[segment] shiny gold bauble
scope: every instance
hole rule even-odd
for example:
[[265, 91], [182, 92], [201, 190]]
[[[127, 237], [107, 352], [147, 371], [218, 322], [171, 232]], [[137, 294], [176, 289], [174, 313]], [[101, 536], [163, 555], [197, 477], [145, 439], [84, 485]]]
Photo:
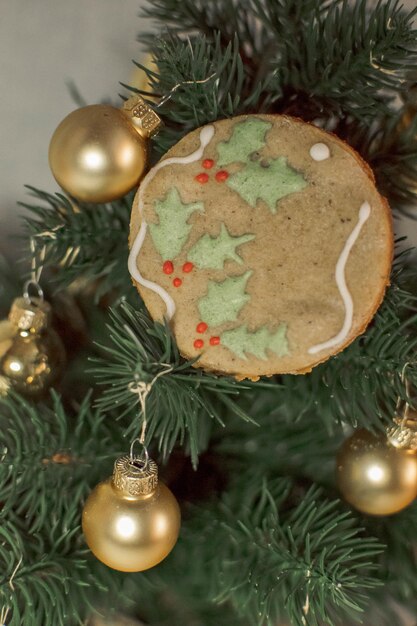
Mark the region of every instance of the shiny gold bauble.
[[30, 303], [23, 298], [18, 298], [13, 303], [9, 317], [14, 333], [9, 340], [9, 347], [2, 356], [0, 362], [0, 375], [5, 377], [16, 391], [30, 397], [38, 397], [45, 393], [56, 380], [61, 376], [65, 362], [65, 351], [62, 343], [58, 335], [50, 325], [51, 306], [44, 301], [34, 298]]
[[180, 527], [180, 511], [177, 501], [170, 490], [163, 484], [158, 482], [156, 464], [150, 459], [145, 468], [132, 462], [129, 456], [116, 460], [113, 476], [98, 485], [89, 496], [84, 507], [82, 519], [82, 527], [87, 544], [97, 558], [111, 568], [125, 572], [136, 572], [148, 569], [158, 564], [171, 552], [177, 540]]
[[417, 456], [416, 452], [392, 446], [384, 435], [375, 435], [366, 430], [362, 429], [357, 431], [345, 441], [339, 452], [337, 459], [337, 480], [339, 488], [343, 496], [353, 507], [366, 514], [382, 516], [394, 514], [400, 511], [412, 503], [417, 496]]
[[59, 125], [52, 136], [49, 148], [49, 163], [54, 177], [63, 189], [79, 200], [93, 203], [108, 202], [123, 196], [138, 184], [146, 166], [146, 140], [139, 134], [126, 112], [109, 105], [90, 105], [71, 112]]

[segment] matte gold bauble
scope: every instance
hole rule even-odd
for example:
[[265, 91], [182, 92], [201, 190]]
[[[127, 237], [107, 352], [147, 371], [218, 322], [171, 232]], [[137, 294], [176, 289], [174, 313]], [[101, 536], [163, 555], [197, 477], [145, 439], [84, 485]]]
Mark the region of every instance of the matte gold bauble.
[[342, 446], [337, 457], [337, 480], [340, 491], [346, 500], [355, 508], [366, 514], [383, 516], [397, 513], [412, 503], [417, 496], [417, 454], [413, 451], [392, 446], [384, 435], [375, 435], [366, 430], [362, 429], [355, 432]]
[[51, 309], [49, 304], [37, 298], [33, 298], [30, 302], [23, 298], [17, 298], [14, 302], [10, 311], [9, 320], [14, 332], [13, 336], [9, 340], [9, 345], [2, 357], [0, 363], [0, 375], [4, 376], [15, 390], [24, 395], [32, 397], [42, 396], [59, 377], [62, 373], [65, 362], [65, 351], [62, 343], [58, 335], [50, 325], [50, 319]]
[[138, 184], [146, 166], [146, 141], [135, 128], [125, 112], [109, 105], [91, 105], [79, 109], [71, 113], [59, 124], [52, 137], [49, 149], [49, 160], [51, 171], [61, 187], [74, 197], [86, 202], [96, 203], [108, 202], [123, 196]]
[[115, 464], [113, 476], [98, 485], [88, 497], [83, 511], [82, 522], [83, 531], [87, 544], [97, 558], [111, 568], [125, 572], [137, 572], [151, 568], [163, 560], [173, 548], [177, 540], [180, 527], [180, 511], [177, 501], [170, 490], [163, 484], [158, 482], [157, 465], [149, 459], [144, 467], [127, 456], [118, 459]]

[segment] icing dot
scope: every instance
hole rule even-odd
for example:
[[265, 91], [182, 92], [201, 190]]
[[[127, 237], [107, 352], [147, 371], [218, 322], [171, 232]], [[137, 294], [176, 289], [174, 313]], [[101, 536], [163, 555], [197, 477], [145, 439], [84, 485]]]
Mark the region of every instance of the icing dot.
[[185, 262], [182, 268], [183, 272], [188, 273], [192, 271], [194, 267], [193, 263], [189, 262]]
[[205, 159], [204, 161], [203, 159], [202, 165], [204, 169], [211, 169], [214, 165], [214, 160], [210, 159]]
[[201, 322], [197, 325], [196, 330], [197, 332], [201, 334], [206, 332], [208, 326], [205, 322]]
[[201, 349], [204, 345], [204, 341], [201, 339], [196, 339], [194, 342], [194, 347], [197, 349]]
[[163, 265], [163, 272], [168, 275], [173, 273], [174, 269], [173, 263], [172, 262], [168, 260], [169, 261], [165, 261]]
[[316, 143], [311, 147], [310, 152], [310, 156], [316, 161], [322, 161], [328, 159], [330, 156], [330, 152], [329, 148], [326, 144], [322, 143]]
[[220, 344], [220, 337], [218, 336], [212, 336], [209, 341], [210, 345], [215, 346]]
[[208, 174], [204, 172], [199, 174], [195, 177], [195, 180], [201, 184], [204, 184], [208, 182], [209, 178]]
[[226, 181], [229, 176], [228, 172], [224, 170], [219, 170], [215, 175], [215, 177], [218, 182], [222, 182]]
[[174, 287], [180, 287], [182, 284], [182, 280], [180, 278], [176, 277], [175, 279], [174, 277], [173, 283]]

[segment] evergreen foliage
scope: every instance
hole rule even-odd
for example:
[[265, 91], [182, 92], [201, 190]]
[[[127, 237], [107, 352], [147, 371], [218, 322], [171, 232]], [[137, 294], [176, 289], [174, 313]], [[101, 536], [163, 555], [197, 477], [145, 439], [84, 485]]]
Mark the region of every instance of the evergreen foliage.
[[[0, 401], [0, 608], [8, 608], [6, 626], [69, 626], [86, 623], [92, 611], [123, 611], [137, 615], [151, 626], [275, 626], [281, 618], [296, 626], [352, 625], [359, 619], [382, 626], [398, 623], [395, 601], [417, 614], [416, 554], [412, 548], [417, 528], [417, 505], [394, 517], [376, 521], [349, 511], [338, 499], [333, 480], [335, 451], [352, 426], [382, 429], [391, 419], [397, 397], [407, 396], [401, 377], [405, 364], [410, 381], [417, 386], [416, 278], [412, 255], [397, 254], [390, 287], [371, 327], [347, 349], [305, 376], [285, 376], [252, 383], [206, 374], [182, 359], [167, 326], [152, 322], [138, 301], [126, 268], [129, 219], [132, 195], [106, 205], [83, 205], [61, 194], [51, 194], [29, 186], [31, 201], [24, 203], [26, 233], [44, 255], [55, 289], [64, 290], [82, 282], [94, 290], [94, 306], [82, 307], [90, 338], [70, 353], [72, 370], [79, 368], [78, 384], [65, 384], [42, 403], [30, 403], [12, 394]], [[400, 123], [405, 110], [397, 101], [407, 90], [407, 72], [417, 64], [417, 32], [412, 24], [417, 8], [407, 14], [399, 1], [281, 0], [151, 0], [144, 12], [163, 33], [143, 35], [154, 55], [158, 71], [146, 69], [153, 93], [170, 97], [157, 109], [166, 124], [154, 141], [154, 161], [190, 130], [219, 118], [251, 112], [288, 113], [330, 128], [357, 149], [372, 166], [380, 188], [396, 213], [413, 210], [417, 186], [417, 120], [410, 127]], [[166, 464], [165, 477], [181, 501], [184, 520], [180, 541], [171, 556], [159, 567], [139, 575], [120, 575], [97, 562], [84, 545], [80, 529], [80, 513], [88, 490], [111, 473], [113, 459], [127, 451], [129, 440], [138, 434], [143, 420], [134, 385], [152, 382], [160, 372], [147, 400], [148, 440], [154, 442]], [[2, 299], [14, 296], [8, 268], [0, 263]], [[85, 397], [83, 384], [94, 381], [94, 391]], [[102, 308], [113, 304], [104, 328]]]

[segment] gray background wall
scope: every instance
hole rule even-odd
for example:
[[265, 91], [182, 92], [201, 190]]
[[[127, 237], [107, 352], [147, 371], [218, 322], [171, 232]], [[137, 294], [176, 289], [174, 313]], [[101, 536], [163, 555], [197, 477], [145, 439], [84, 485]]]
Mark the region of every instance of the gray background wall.
[[16, 244], [9, 237], [19, 229], [17, 200], [25, 200], [24, 184], [30, 184], [49, 191], [59, 190], [48, 169], [47, 152], [50, 138], [57, 125], [75, 106], [65, 83], [72, 79], [81, 93], [90, 104], [110, 96], [117, 103], [118, 81], [129, 82], [134, 67], [130, 59], [139, 59], [141, 50], [136, 37], [144, 25], [138, 15], [142, 0], [0, 0], [0, 70], [1, 84], [0, 107], [0, 251], [13, 250]]
[[[136, 37], [145, 24], [137, 15], [145, 0], [0, 0], [0, 74], [1, 79], [0, 120], [0, 251], [14, 251], [15, 245], [10, 235], [19, 230], [17, 200], [25, 200], [24, 184], [29, 183], [49, 191], [56, 191], [57, 187], [48, 169], [47, 152], [50, 136], [61, 119], [75, 107], [65, 83], [72, 79], [89, 104], [110, 96], [115, 99], [119, 89], [118, 81], [128, 82], [133, 72], [131, 60], [140, 58], [140, 47]], [[412, 233], [417, 244], [417, 225], [402, 221], [397, 227], [397, 232]], [[417, 0], [403, 0], [410, 9], [416, 5]]]

